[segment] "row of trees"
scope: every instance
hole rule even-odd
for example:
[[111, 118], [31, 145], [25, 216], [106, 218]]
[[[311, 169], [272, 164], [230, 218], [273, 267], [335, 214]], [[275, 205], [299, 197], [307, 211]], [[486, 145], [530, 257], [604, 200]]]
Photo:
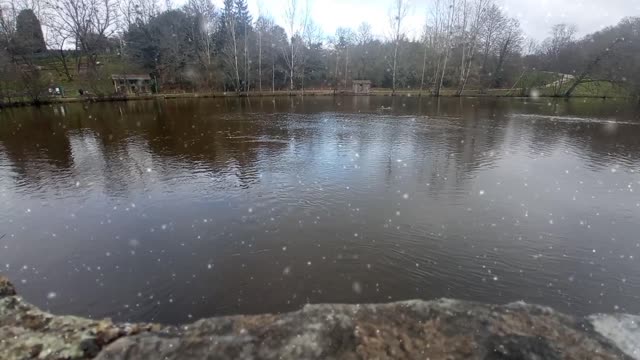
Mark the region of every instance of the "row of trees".
[[590, 83], [609, 83], [628, 90], [636, 95], [640, 94], [640, 17], [625, 18], [618, 24], [578, 39], [575, 26], [566, 24], [560, 24], [553, 27], [551, 31], [551, 37], [546, 40], [531, 54], [525, 58], [525, 68], [536, 68], [556, 72], [562, 75], [557, 83], [566, 83], [566, 87], [558, 86], [559, 95], [570, 96], [578, 85]]
[[[577, 40], [575, 27], [565, 24], [555, 26], [547, 40], [540, 44], [525, 38], [517, 20], [509, 17], [493, 0], [431, 0], [426, 9], [426, 22], [420, 36], [410, 39], [405, 21], [410, 9], [406, 0], [390, 0], [389, 35], [384, 39], [373, 36], [370, 24], [362, 23], [356, 29], [339, 28], [334, 35], [326, 36], [311, 19], [309, 3], [289, 0], [282, 14], [284, 28], [262, 12], [254, 19], [248, 9], [246, 0], [226, 0], [220, 10], [208, 0], [189, 0], [179, 9], [159, 0], [15, 0], [0, 7], [0, 28], [3, 54], [1, 64], [21, 68], [23, 73], [35, 78], [37, 55], [43, 52], [56, 59], [51, 66], [70, 81], [82, 79], [96, 85], [109, 74], [101, 74], [102, 61], [117, 61], [124, 65], [126, 71], [151, 73], [165, 92], [173, 89], [242, 91], [316, 88], [347, 89], [352, 79], [369, 79], [379, 88], [427, 90], [438, 97], [446, 87], [460, 96], [467, 89], [514, 88], [526, 92], [531, 87], [544, 85], [531, 80], [530, 74], [547, 72], [558, 88], [558, 95], [570, 95], [578, 84], [591, 81], [608, 81], [640, 91], [639, 54], [640, 21], [636, 18], [626, 19], [618, 25]], [[38, 19], [46, 19], [47, 43], [45, 47]]]

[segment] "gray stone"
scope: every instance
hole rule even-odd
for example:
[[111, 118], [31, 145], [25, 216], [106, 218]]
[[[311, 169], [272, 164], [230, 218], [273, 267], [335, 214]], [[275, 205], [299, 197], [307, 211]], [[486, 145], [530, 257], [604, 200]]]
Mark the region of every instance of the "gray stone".
[[144, 331], [150, 331], [155, 326], [143, 324], [135, 325], [115, 324], [108, 320], [97, 321], [73, 316], [55, 316], [43, 311], [32, 305], [25, 302], [18, 296], [7, 296], [0, 299], [0, 359], [5, 360], [38, 358], [36, 359], [85, 359], [95, 357], [104, 346], [123, 336], [129, 336]]
[[637, 331], [637, 317], [599, 315], [585, 319], [564, 315], [549, 308], [519, 303], [492, 305], [444, 299], [433, 301], [418, 300], [376, 305], [350, 305], [328, 304], [308, 305], [299, 311], [276, 315], [235, 316], [204, 319], [179, 327], [144, 324], [117, 324], [107, 320], [98, 321], [69, 316], [55, 316], [42, 311], [15, 296], [6, 296], [0, 300], [0, 360], [31, 359], [96, 359], [100, 360], [189, 359], [475, 359], [492, 360], [585, 359], [616, 360], [634, 359], [637, 334], [624, 331]]
[[628, 355], [637, 360], [640, 359], [640, 316], [636, 316], [627, 314], [614, 314], [610, 315], [604, 314], [597, 314], [589, 317], [589, 319], [594, 326], [595, 330], [609, 339]]
[[130, 359], [395, 359], [519, 359], [526, 360], [549, 359], [630, 359], [624, 353], [580, 319], [561, 314], [547, 308], [520, 303], [501, 306], [494, 306], [445, 299], [436, 301], [412, 301], [374, 305], [307, 305], [301, 311], [278, 315], [238, 316], [202, 320], [179, 329], [176, 333], [160, 336], [150, 333], [120, 339], [104, 349], [97, 358], [103, 360]]
[[6, 277], [0, 276], [0, 298], [2, 298], [8, 296], [12, 296], [16, 295], [16, 291], [14, 286], [13, 285]]

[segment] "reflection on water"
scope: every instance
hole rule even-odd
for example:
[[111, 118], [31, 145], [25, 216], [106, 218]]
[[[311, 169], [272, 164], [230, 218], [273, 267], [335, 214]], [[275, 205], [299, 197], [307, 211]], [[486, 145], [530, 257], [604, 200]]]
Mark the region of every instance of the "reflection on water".
[[177, 323], [204, 316], [293, 310], [308, 302], [378, 302], [404, 299], [449, 297], [501, 303], [523, 299], [578, 314], [618, 311], [640, 313], [640, 162], [640, 113], [634, 105], [605, 101], [557, 101], [351, 97], [341, 98], [309, 98], [188, 100], [56, 106], [5, 110], [0, 114], [0, 237], [0, 271], [14, 280], [27, 300], [58, 313]]

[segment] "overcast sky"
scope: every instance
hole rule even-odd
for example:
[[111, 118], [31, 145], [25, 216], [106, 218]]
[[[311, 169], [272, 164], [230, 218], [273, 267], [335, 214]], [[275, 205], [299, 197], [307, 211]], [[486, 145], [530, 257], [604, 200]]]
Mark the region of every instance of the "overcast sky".
[[[576, 24], [580, 36], [581, 36], [615, 24], [625, 17], [635, 15], [640, 17], [640, 0], [495, 0], [498, 5], [503, 7], [506, 13], [520, 20], [522, 28], [526, 35], [542, 41], [547, 35], [552, 25], [564, 22]], [[312, 8], [312, 19], [328, 34], [333, 34], [337, 27], [344, 26], [355, 28], [363, 21], [370, 23], [376, 35], [382, 37], [388, 34], [389, 22], [387, 14], [393, 0], [309, 0]], [[410, 8], [410, 15], [407, 19], [405, 29], [412, 36], [418, 35], [424, 23], [428, 7], [435, 0], [409, 0]], [[283, 15], [287, 0], [247, 0], [251, 11], [255, 18], [261, 10], [275, 19], [280, 25], [284, 24]], [[222, 7], [222, 0], [213, 0], [217, 6]], [[178, 4], [186, 0], [175, 0]], [[298, 0], [303, 5], [306, 0]]]

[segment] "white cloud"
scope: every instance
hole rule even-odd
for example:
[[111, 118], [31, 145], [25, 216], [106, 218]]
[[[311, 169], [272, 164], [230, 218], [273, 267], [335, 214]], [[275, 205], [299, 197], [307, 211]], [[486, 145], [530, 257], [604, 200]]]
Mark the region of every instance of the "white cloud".
[[551, 27], [555, 24], [562, 23], [571, 23], [577, 26], [579, 36], [583, 36], [608, 26], [614, 25], [626, 16], [640, 15], [640, 3], [632, 0], [540, 0], [531, 1], [511, 0], [497, 0], [509, 15], [520, 20], [523, 31], [528, 35], [536, 39], [541, 40], [547, 36]]
[[[640, 15], [640, 0], [498, 0], [494, 0], [511, 16], [519, 19], [525, 34], [538, 40], [544, 39], [553, 25], [559, 23], [572, 23], [577, 25], [580, 36], [614, 25], [627, 16]], [[342, 26], [356, 29], [361, 22], [365, 21], [371, 24], [375, 34], [382, 39], [389, 34], [389, 25], [388, 14], [393, 0], [308, 0], [312, 7], [311, 15], [314, 21], [319, 24], [327, 35], [333, 34], [337, 28]], [[420, 35], [429, 6], [433, 5], [433, 0], [411, 0], [410, 5], [410, 13], [405, 22], [405, 29], [411, 38]], [[250, 10], [255, 17], [259, 14], [259, 7], [265, 13], [273, 17], [280, 25], [284, 25], [284, 16], [287, 0], [248, 0]], [[218, 7], [222, 7], [223, 0], [213, 0]], [[302, 6], [306, 0], [298, 0]]]

